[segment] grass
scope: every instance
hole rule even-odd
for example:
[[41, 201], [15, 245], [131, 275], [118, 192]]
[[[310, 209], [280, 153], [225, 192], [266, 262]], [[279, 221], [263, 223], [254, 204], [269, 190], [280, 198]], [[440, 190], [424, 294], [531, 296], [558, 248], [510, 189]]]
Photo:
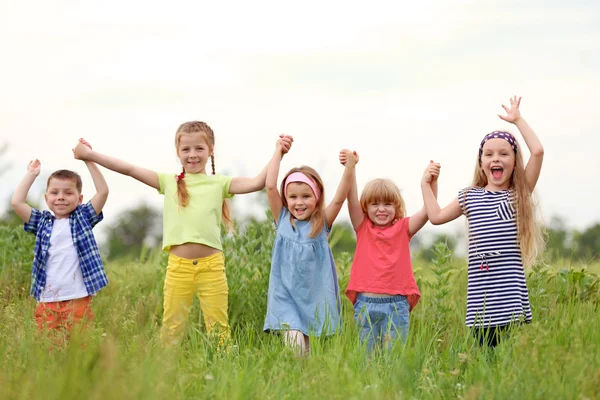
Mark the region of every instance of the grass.
[[[585, 285], [576, 273], [573, 279], [556, 278], [561, 267], [578, 269], [578, 265], [562, 263], [531, 272], [528, 282], [534, 318], [533, 323], [516, 329], [494, 350], [478, 347], [464, 324], [466, 285], [466, 268], [462, 260], [446, 259], [441, 266], [420, 261], [415, 263], [416, 274], [422, 293], [421, 301], [411, 316], [410, 336], [405, 347], [398, 342], [388, 355], [368, 356], [360, 345], [353, 321], [351, 303], [343, 299], [344, 333], [328, 338], [311, 338], [311, 356], [299, 359], [284, 345], [279, 336], [264, 334], [261, 329], [264, 318], [271, 240], [269, 227], [256, 226], [240, 236], [228, 237], [225, 244], [230, 291], [230, 311], [233, 333], [233, 345], [219, 352], [205, 335], [198, 305], [194, 304], [186, 339], [179, 348], [164, 349], [159, 345], [158, 336], [162, 314], [162, 283], [164, 279], [164, 256], [157, 253], [144, 254], [143, 261], [118, 260], [107, 265], [110, 283], [94, 300], [95, 323], [93, 328], [74, 338], [69, 346], [48, 349], [53, 345], [35, 329], [32, 316], [36, 304], [28, 295], [28, 265], [14, 261], [0, 269], [0, 399], [205, 399], [216, 398], [239, 399], [481, 399], [600, 399], [600, 324], [598, 292], [582, 298], [579, 291], [565, 291], [565, 285]], [[346, 287], [351, 258], [341, 254], [337, 263], [340, 273], [340, 287]], [[600, 264], [588, 263], [584, 275], [600, 271]], [[439, 272], [443, 266], [450, 267], [446, 273]]]

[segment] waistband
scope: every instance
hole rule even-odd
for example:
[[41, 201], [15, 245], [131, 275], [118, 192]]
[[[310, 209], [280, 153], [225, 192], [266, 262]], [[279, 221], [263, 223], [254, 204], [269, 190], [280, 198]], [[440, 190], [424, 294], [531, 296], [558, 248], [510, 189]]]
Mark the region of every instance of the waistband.
[[357, 300], [358, 300], [369, 303], [393, 303], [401, 301], [407, 301], [407, 296], [403, 295], [397, 295], [382, 297], [373, 297], [365, 295], [361, 293], [357, 294]]
[[182, 265], [196, 265], [199, 263], [209, 263], [215, 261], [219, 261], [224, 260], [223, 252], [219, 252], [209, 256], [201, 258], [193, 259], [189, 259], [177, 256], [169, 252], [169, 263], [176, 263]]

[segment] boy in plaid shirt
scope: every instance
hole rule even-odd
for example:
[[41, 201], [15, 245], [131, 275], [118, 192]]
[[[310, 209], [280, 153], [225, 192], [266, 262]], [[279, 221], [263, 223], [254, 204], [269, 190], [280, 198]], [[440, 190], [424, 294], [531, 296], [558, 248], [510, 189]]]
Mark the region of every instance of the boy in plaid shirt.
[[94, 318], [90, 307], [91, 297], [108, 283], [104, 268], [92, 230], [95, 225], [103, 219], [102, 211], [108, 196], [108, 186], [97, 165], [92, 162], [85, 162], [94, 182], [96, 193], [87, 204], [82, 204], [82, 181], [77, 173], [67, 170], [57, 170], [48, 178], [45, 200], [51, 212], [38, 210], [29, 206], [26, 202], [28, 191], [40, 172], [41, 165], [37, 159], [30, 162], [25, 176], [13, 194], [11, 204], [16, 213], [24, 222], [25, 231], [33, 233], [36, 237], [30, 294], [39, 302], [34, 313], [39, 330], [47, 330], [68, 339], [73, 326], [80, 322], [84, 326]]

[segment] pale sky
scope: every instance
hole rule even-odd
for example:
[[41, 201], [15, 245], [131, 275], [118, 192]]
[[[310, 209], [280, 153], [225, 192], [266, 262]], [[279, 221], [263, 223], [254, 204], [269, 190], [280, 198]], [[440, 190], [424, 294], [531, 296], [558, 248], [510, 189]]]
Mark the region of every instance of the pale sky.
[[[40, 198], [48, 174], [65, 167], [82, 173], [85, 200], [93, 194], [93, 185], [82, 162], [73, 160], [71, 150], [78, 137], [85, 137], [97, 150], [156, 171], [176, 173], [179, 169], [173, 142], [176, 128], [184, 121], [203, 120], [215, 130], [217, 172], [235, 176], [257, 174], [270, 159], [279, 132], [295, 135], [294, 146], [282, 163], [281, 172], [302, 164], [314, 166], [325, 180], [326, 197], [330, 200], [343, 171], [336, 159], [340, 148], [354, 148], [362, 157], [357, 169], [359, 191], [370, 178], [389, 177], [400, 186], [410, 214], [422, 207], [419, 181], [430, 158], [442, 163], [439, 198], [442, 205], [449, 203], [461, 188], [471, 183], [479, 142], [485, 134], [496, 129], [518, 130], [496, 117], [512, 95], [522, 95], [521, 112], [539, 136], [547, 152], [536, 192], [546, 221], [556, 214], [565, 218], [570, 228], [583, 229], [600, 220], [598, 171], [600, 140], [600, 4], [596, 1], [443, 1], [335, 2], [317, 1], [189, 2], [117, 1], [89, 2], [0, 0], [0, 127], [1, 141], [9, 146], [0, 161], [3, 168], [0, 189], [0, 208], [6, 206], [30, 159], [40, 158], [43, 172], [32, 190], [32, 198]], [[118, 213], [143, 201], [160, 208], [163, 196], [135, 180], [104, 170], [111, 191], [105, 210], [104, 228], [115, 222]], [[254, 196], [237, 196], [234, 202], [236, 215], [264, 215]], [[443, 227], [425, 227], [428, 232], [450, 232], [465, 226], [463, 219]], [[340, 218], [348, 219], [345, 206]]]

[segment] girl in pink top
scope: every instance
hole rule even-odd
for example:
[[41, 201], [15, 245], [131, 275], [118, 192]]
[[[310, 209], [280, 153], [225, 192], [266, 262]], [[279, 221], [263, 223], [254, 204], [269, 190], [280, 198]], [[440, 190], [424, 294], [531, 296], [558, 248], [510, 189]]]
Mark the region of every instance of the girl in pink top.
[[[348, 195], [348, 206], [351, 222], [357, 236], [357, 244], [346, 294], [354, 305], [355, 320], [359, 327], [361, 341], [366, 342], [369, 351], [381, 346], [388, 351], [400, 331], [405, 342], [409, 326], [409, 313], [419, 301], [420, 293], [414, 278], [411, 263], [409, 244], [411, 237], [422, 228], [428, 220], [425, 207], [410, 217], [406, 217], [405, 205], [399, 189], [390, 179], [376, 179], [367, 183], [359, 200], [355, 175], [352, 187]], [[437, 180], [440, 170], [440, 164], [431, 162], [424, 173], [423, 180], [431, 185], [433, 192], [437, 195]], [[345, 164], [345, 152], [340, 152], [340, 163]]]

